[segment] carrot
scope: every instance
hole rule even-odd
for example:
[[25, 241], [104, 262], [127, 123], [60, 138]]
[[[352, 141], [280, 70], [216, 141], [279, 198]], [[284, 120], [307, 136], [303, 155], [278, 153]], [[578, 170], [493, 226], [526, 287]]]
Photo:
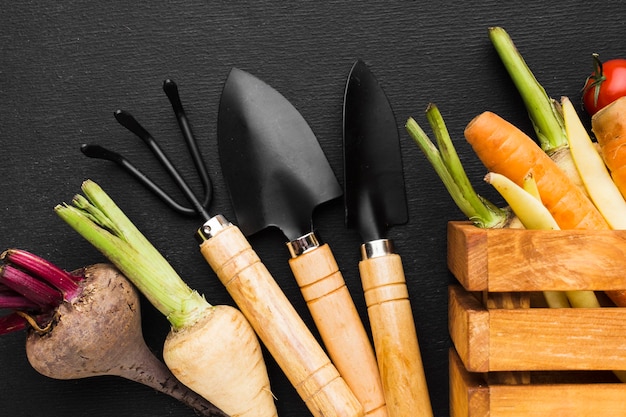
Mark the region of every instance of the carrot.
[[[413, 118], [409, 118], [406, 124], [407, 131], [422, 150], [439, 175], [451, 195], [458, 195], [454, 199], [457, 204], [477, 227], [490, 228], [559, 228], [550, 212], [542, 213], [542, 210], [548, 211], [540, 202], [540, 191], [532, 171], [522, 179], [520, 186], [502, 175], [494, 172], [489, 173], [486, 177], [493, 186], [499, 185], [498, 189], [510, 205], [507, 209], [500, 209], [476, 193], [469, 183], [463, 169], [461, 161], [455, 156], [454, 145], [450, 139], [445, 124], [436, 106], [430, 104], [427, 109], [427, 118], [437, 137], [441, 153], [435, 146]], [[594, 292], [582, 291], [572, 291], [565, 293], [554, 291], [547, 291], [543, 293], [549, 306], [554, 307], [576, 306], [589, 306], [592, 302], [597, 303]], [[517, 215], [514, 222], [502, 221], [491, 223], [491, 219], [495, 213], [496, 218], [509, 218], [508, 212], [512, 210]], [[543, 151], [539, 150], [540, 155], [545, 155]], [[443, 157], [444, 153], [448, 153], [448, 157]], [[475, 203], [468, 204], [469, 200]], [[501, 191], [508, 190], [506, 194]]]
[[[21, 330], [27, 330], [26, 349], [28, 361], [35, 370], [46, 377], [63, 380], [85, 378], [105, 375], [122, 377], [145, 385], [173, 397], [195, 410], [198, 415], [218, 417], [225, 417], [225, 414], [208, 401], [181, 384], [163, 363], [151, 351], [145, 343], [142, 332], [139, 294], [132, 284], [116, 268], [108, 264], [94, 264], [70, 273], [31, 253], [17, 249], [9, 249], [2, 254], [3, 264], [0, 269], [0, 308], [10, 311], [0, 319], [0, 334]], [[52, 304], [46, 300], [55, 300]]]
[[[541, 202], [535, 179], [530, 175], [525, 179], [521, 187], [514, 183], [506, 177], [496, 173], [490, 172], [485, 176], [484, 180], [493, 186], [505, 199], [517, 217], [526, 229], [545, 229], [558, 230], [559, 228], [553, 217]], [[543, 291], [544, 298], [548, 306], [552, 308], [567, 308], [571, 306], [567, 296], [564, 292], [556, 291]]]
[[549, 212], [545, 206], [541, 203], [539, 191], [533, 176], [531, 175], [525, 178], [521, 186], [515, 183], [505, 176], [494, 172], [488, 172], [485, 177], [484, 180], [495, 188], [509, 204], [514, 213], [516, 214], [526, 229], [533, 230], [559, 230], [559, 227], [554, 218]]
[[[495, 27], [489, 29], [489, 36], [504, 65], [521, 95], [533, 124], [540, 146], [585, 194], [588, 194], [570, 151], [570, 140], [565, 128], [562, 114], [554, 100], [550, 98], [536, 79], [511, 39], [503, 28]], [[602, 156], [620, 193], [626, 198], [626, 149], [621, 146], [626, 139], [616, 140], [618, 136], [624, 137], [614, 129], [625, 131], [621, 123], [613, 120], [625, 120], [626, 109], [626, 100], [622, 100], [622, 104], [618, 105], [602, 114], [597, 114], [592, 117], [592, 127], [601, 148]], [[626, 306], [626, 291], [609, 291], [607, 293], [613, 302], [619, 306]], [[603, 147], [601, 143], [609, 142]], [[613, 122], [613, 127], [607, 129]]]
[[588, 198], [532, 139], [515, 126], [494, 113], [487, 111], [475, 117], [467, 126], [464, 133], [467, 140], [488, 170], [504, 175], [520, 186], [531, 172], [535, 179], [544, 204], [553, 216], [561, 229], [609, 229], [606, 221]]
[[626, 97], [622, 97], [599, 111], [591, 118], [592, 130], [600, 147], [601, 154], [608, 168], [615, 183], [622, 195], [626, 198]]
[[[602, 158], [610, 172], [613, 180], [622, 195], [626, 199], [626, 97], [623, 97], [605, 107], [592, 116], [591, 122], [592, 126], [592, 131], [596, 138]], [[617, 306], [626, 307], [626, 290], [618, 291], [606, 291], [609, 297]]]
[[253, 329], [240, 311], [230, 306], [213, 306], [201, 295], [187, 286], [167, 261], [151, 244], [107, 194], [94, 182], [86, 181], [81, 188], [87, 197], [79, 195], [74, 198], [72, 205], [58, 205], [55, 209], [58, 215], [117, 266], [168, 320], [172, 326], [164, 345], [163, 357], [167, 366], [181, 382], [214, 404], [229, 415], [243, 417], [275, 417], [277, 413], [260, 344]]

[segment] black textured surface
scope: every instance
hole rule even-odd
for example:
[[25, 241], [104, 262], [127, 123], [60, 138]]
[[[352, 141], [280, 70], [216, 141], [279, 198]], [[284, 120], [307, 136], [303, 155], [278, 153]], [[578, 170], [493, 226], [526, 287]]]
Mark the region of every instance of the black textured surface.
[[[122, 153], [160, 183], [172, 186], [139, 140], [116, 123], [112, 114], [118, 107], [129, 111], [150, 131], [187, 175], [195, 173], [161, 84], [166, 77], [175, 80], [215, 185], [213, 211], [234, 218], [221, 176], [215, 143], [217, 107], [223, 83], [232, 65], [248, 71], [274, 86], [296, 106], [314, 130], [338, 178], [342, 178], [341, 109], [346, 78], [354, 60], [361, 57], [371, 68], [388, 95], [400, 126], [409, 204], [410, 223], [393, 228], [390, 234], [403, 258], [435, 415], [448, 416], [447, 331], [447, 285], [450, 279], [445, 260], [445, 222], [463, 218], [422, 155], [402, 128], [409, 115], [425, 126], [424, 109], [431, 100], [439, 105], [474, 183], [481, 193], [498, 200], [481, 181], [484, 171], [462, 139], [462, 130], [472, 117], [489, 108], [531, 133], [524, 107], [489, 42], [487, 27], [504, 25], [551, 97], [567, 95], [577, 102], [584, 79], [591, 68], [591, 52], [598, 52], [604, 60], [624, 54], [625, 12], [622, 2], [468, 1], [419, 2], [415, 1], [314, 2], [173, 0], [166, 2], [3, 2], [0, 23], [0, 247], [26, 248], [70, 270], [104, 259], [53, 213], [54, 204], [70, 200], [86, 177], [98, 182], [174, 265], [191, 286], [204, 293], [212, 304], [233, 302], [199, 254], [192, 236], [199, 222], [175, 214], [111, 163], [88, 159], [79, 152], [81, 143], [98, 143]], [[0, 416], [190, 416], [194, 413], [167, 397], [121, 379], [103, 377], [77, 381], [57, 381], [40, 376], [27, 364], [22, 333], [0, 338]], [[314, 219], [320, 234], [331, 246], [363, 317], [367, 320], [357, 270], [359, 240], [357, 232], [345, 230], [342, 201], [334, 201], [318, 209]], [[280, 233], [268, 231], [253, 237], [251, 242], [308, 323], [312, 324], [287, 265], [287, 253]], [[292, 417], [310, 415], [273, 361], [267, 358], [280, 416]], [[149, 345], [159, 354], [169, 325], [151, 306], [144, 305], [144, 332]]]

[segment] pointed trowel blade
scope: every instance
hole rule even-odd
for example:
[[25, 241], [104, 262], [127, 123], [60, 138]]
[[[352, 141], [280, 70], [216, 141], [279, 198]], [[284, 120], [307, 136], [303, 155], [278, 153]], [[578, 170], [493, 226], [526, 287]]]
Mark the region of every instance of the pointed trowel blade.
[[347, 227], [357, 228], [365, 242], [384, 238], [390, 226], [408, 222], [408, 214], [398, 129], [393, 110], [381, 86], [363, 61], [359, 60], [353, 65], [347, 82], [344, 99], [343, 129], [344, 151], [344, 176], [346, 219]]
[[240, 228], [248, 236], [270, 226], [279, 227], [290, 241], [312, 231], [311, 220], [314, 208], [320, 204], [342, 196], [342, 190], [312, 130], [297, 109], [281, 94], [263, 81], [244, 71], [233, 67], [228, 77], [221, 96], [218, 118], [218, 144], [221, 166], [230, 194]]

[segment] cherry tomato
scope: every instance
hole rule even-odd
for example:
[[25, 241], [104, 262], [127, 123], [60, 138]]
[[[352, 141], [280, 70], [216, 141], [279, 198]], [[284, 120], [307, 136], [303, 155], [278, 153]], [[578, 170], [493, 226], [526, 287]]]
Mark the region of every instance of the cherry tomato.
[[591, 75], [587, 78], [583, 92], [583, 104], [588, 114], [592, 115], [602, 108], [619, 98], [626, 95], [626, 59], [612, 59], [602, 63], [599, 59], [598, 54], [593, 54], [594, 62], [594, 70]]

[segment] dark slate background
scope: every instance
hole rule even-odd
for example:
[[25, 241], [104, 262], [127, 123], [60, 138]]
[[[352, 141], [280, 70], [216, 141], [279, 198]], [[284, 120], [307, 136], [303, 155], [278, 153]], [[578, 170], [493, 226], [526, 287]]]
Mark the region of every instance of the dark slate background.
[[[342, 177], [341, 110], [346, 77], [355, 59], [363, 58], [383, 85], [396, 112], [401, 135], [411, 222], [390, 232], [404, 263], [435, 416], [448, 416], [447, 352], [449, 348], [446, 287], [452, 278], [446, 268], [446, 223], [463, 217], [402, 125], [410, 115], [427, 128], [423, 112], [430, 101], [439, 105], [472, 179], [481, 193], [501, 203], [481, 181], [485, 172], [463, 140], [462, 130], [472, 117], [485, 110], [493, 110], [532, 134], [531, 127], [522, 104], [487, 37], [488, 26], [501, 25], [507, 29], [542, 84], [553, 98], [566, 95], [578, 102], [582, 85], [591, 67], [591, 53], [598, 52], [605, 59], [626, 55], [624, 7], [619, 1], [510, 2], [492, 1], [367, 1], [359, 2], [221, 1], [173, 0], [165, 2], [135, 1], [2, 2], [0, 22], [0, 248], [19, 247], [36, 253], [70, 270], [105, 259], [55, 216], [52, 207], [77, 193], [84, 178], [94, 179], [110, 194], [191, 285], [206, 295], [210, 303], [233, 303], [200, 255], [192, 235], [200, 222], [175, 214], [111, 163], [88, 159], [78, 151], [82, 143], [99, 143], [121, 151], [158, 182], [174, 189], [142, 143], [114, 121], [113, 112], [120, 107], [133, 113], [158, 140], [187, 176], [195, 174], [161, 84], [165, 78], [175, 79], [213, 179], [216, 194], [211, 211], [235, 220], [222, 179], [216, 148], [216, 117], [220, 91], [230, 68], [236, 66], [264, 79], [291, 100], [310, 124], [338, 177]], [[0, 339], [0, 414], [4, 416], [193, 416], [193, 412], [169, 398], [139, 385], [112, 376], [73, 381], [57, 381], [38, 375], [26, 361], [23, 332]], [[356, 233], [343, 227], [343, 203], [338, 200], [318, 208], [314, 220], [319, 233], [331, 245], [363, 319], [367, 320], [357, 269], [360, 242]], [[250, 240], [308, 324], [312, 323], [287, 265], [287, 252], [281, 234], [268, 230]], [[274, 362], [266, 356], [280, 416], [310, 415]], [[149, 345], [159, 356], [168, 327], [164, 318], [144, 302], [144, 334]]]

